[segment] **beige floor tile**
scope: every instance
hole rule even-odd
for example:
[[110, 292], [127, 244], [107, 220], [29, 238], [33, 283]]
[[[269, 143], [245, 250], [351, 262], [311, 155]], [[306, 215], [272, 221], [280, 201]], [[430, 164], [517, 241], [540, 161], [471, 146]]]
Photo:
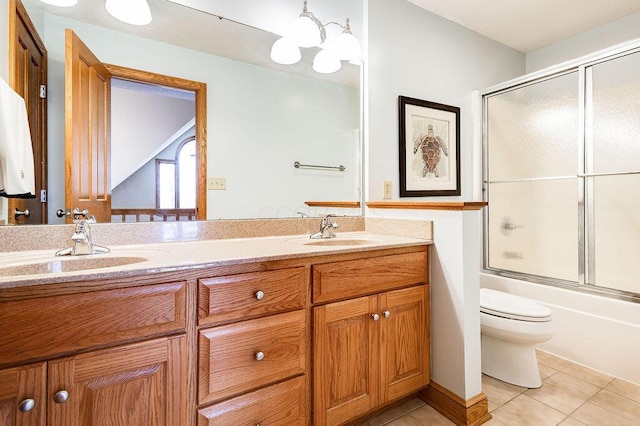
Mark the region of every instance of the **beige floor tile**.
[[620, 379], [616, 378], [609, 384], [604, 388], [607, 390], [620, 395], [624, 396], [637, 402], [640, 402], [640, 386]]
[[541, 379], [544, 380], [549, 377], [558, 372], [559, 371], [555, 369], [544, 364], [538, 363], [539, 371]]
[[560, 423], [559, 422], [559, 426], [585, 426], [585, 424], [571, 417], [568, 417]]
[[562, 372], [558, 372], [544, 381], [543, 386], [536, 389], [530, 389], [525, 392], [526, 395], [539, 401], [567, 415], [572, 413], [576, 409], [586, 402], [590, 398], [602, 389], [597, 386]]
[[418, 408], [423, 406], [427, 404], [419, 398], [413, 398], [409, 400], [400, 405], [399, 408], [403, 410], [407, 413]]
[[424, 426], [424, 425], [420, 423], [420, 422], [410, 415], [408, 414], [405, 415], [390, 422], [385, 426]]
[[493, 403], [494, 402], [488, 401], [488, 411], [491, 412], [499, 407], [498, 405]]
[[408, 413], [417, 420], [423, 425], [436, 426], [452, 426], [455, 424], [449, 420], [438, 412], [435, 409], [428, 405], [423, 406]]
[[499, 406], [512, 399], [524, 392], [526, 388], [521, 387], [509, 384], [488, 376], [484, 375], [482, 377], [482, 388], [484, 393], [486, 394], [489, 401]]
[[616, 426], [635, 426], [637, 424], [613, 413], [601, 407], [590, 402], [588, 402], [572, 413], [571, 417], [578, 420], [586, 425], [591, 426], [615, 425]]
[[536, 354], [537, 358], [539, 364], [543, 364], [557, 370], [561, 370], [571, 364], [571, 361], [565, 359], [541, 350], [536, 350]]
[[593, 384], [601, 388], [603, 388], [612, 381], [614, 377], [608, 375], [578, 364], [571, 364], [560, 371], [585, 381], [589, 383]]
[[491, 413], [492, 419], [485, 423], [484, 425], [489, 426], [528, 426], [524, 419], [508, 411], [503, 408], [498, 408]]
[[513, 414], [523, 419], [528, 424], [537, 426], [556, 425], [564, 419], [566, 415], [557, 410], [534, 399], [524, 394], [518, 396], [501, 407]]
[[602, 390], [595, 395], [590, 401], [590, 402], [608, 410], [620, 416], [632, 421], [639, 421], [640, 417], [640, 403], [630, 399], [606, 390]]
[[407, 411], [399, 406], [390, 409], [373, 418], [369, 419], [368, 422], [370, 426], [381, 426], [386, 424], [402, 416], [407, 414]]

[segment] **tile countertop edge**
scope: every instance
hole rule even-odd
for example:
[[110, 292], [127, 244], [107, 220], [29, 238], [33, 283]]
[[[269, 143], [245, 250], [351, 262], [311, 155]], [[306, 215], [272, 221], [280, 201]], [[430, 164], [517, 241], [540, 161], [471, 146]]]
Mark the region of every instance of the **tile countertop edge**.
[[[128, 256], [144, 256], [148, 261], [117, 266], [78, 271], [35, 275], [0, 276], [0, 290], [10, 288], [99, 279], [108, 279], [138, 275], [172, 272], [238, 264], [279, 260], [289, 258], [300, 258], [356, 252], [434, 244], [432, 240], [362, 231], [339, 233], [336, 241], [357, 239], [368, 240], [367, 244], [357, 245], [317, 246], [304, 244], [321, 240], [310, 240], [308, 235], [296, 235], [232, 239], [155, 243], [124, 246], [113, 246], [110, 254], [102, 255], [91, 255], [90, 258]], [[56, 258], [50, 249], [24, 252], [0, 253], [0, 269], [10, 265], [53, 262], [70, 260], [81, 261], [83, 257], [74, 257]]]

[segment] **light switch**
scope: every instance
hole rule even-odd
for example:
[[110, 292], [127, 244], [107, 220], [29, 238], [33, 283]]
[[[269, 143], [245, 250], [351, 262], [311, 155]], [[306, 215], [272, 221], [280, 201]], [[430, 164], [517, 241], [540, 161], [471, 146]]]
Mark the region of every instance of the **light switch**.
[[226, 178], [208, 178], [207, 181], [207, 189], [210, 190], [226, 190]]

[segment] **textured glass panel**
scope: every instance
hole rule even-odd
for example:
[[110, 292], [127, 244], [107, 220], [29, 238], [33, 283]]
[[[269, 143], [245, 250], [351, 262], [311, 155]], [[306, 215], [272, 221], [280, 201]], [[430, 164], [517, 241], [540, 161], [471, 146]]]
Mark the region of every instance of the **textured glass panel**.
[[595, 282], [589, 284], [632, 292], [640, 294], [640, 176], [636, 175], [601, 177], [594, 178], [594, 198], [595, 206], [594, 210], [595, 236]]
[[640, 53], [636, 53], [593, 66], [593, 146], [594, 150], [593, 163], [595, 172], [636, 171], [640, 170]]
[[488, 122], [489, 180], [503, 180], [523, 178], [551, 177], [575, 175], [577, 170], [578, 123], [578, 73], [573, 73], [543, 81], [488, 98]]
[[489, 267], [572, 281], [578, 281], [578, 179], [568, 179], [489, 184]]

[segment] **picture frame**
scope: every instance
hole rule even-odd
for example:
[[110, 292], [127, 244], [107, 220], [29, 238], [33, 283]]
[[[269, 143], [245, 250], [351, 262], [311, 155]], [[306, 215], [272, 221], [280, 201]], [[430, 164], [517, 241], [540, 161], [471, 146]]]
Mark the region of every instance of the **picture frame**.
[[403, 96], [399, 96], [399, 160], [400, 182], [400, 197], [457, 196], [461, 195], [460, 178], [460, 108], [456, 107]]

